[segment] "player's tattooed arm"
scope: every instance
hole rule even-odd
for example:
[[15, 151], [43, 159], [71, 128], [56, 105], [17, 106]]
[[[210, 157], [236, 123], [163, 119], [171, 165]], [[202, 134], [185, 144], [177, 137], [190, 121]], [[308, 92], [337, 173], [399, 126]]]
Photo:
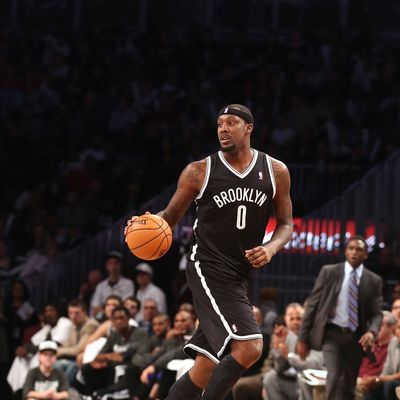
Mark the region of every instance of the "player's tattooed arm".
[[169, 223], [172, 229], [176, 225], [183, 216], [191, 204], [200, 192], [204, 181], [206, 170], [206, 160], [199, 161], [190, 163], [183, 171], [178, 181], [177, 188], [166, 209], [157, 214], [161, 216]]
[[201, 161], [194, 162], [188, 165], [183, 172], [184, 176], [184, 177], [189, 184], [192, 184], [196, 186], [200, 186], [199, 191], [203, 183], [205, 175], [206, 168], [206, 164], [205, 160], [201, 160]]

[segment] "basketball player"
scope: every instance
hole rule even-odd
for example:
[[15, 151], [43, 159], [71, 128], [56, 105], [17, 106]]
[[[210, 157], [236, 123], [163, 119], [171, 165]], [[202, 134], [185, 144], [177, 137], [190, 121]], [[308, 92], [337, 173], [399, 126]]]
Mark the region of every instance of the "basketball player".
[[[250, 141], [254, 125], [251, 111], [243, 105], [231, 104], [220, 110], [217, 120], [217, 131], [220, 144], [220, 151], [200, 161], [189, 164], [180, 175], [176, 191], [165, 210], [158, 213], [174, 228], [195, 199], [197, 207], [197, 218], [194, 224], [194, 243], [191, 250], [187, 270], [187, 280], [193, 295], [195, 309], [200, 323], [198, 330], [185, 347], [187, 354], [195, 359], [194, 367], [173, 385], [168, 395], [167, 400], [223, 399], [243, 373], [248, 368], [260, 357], [262, 350], [262, 335], [256, 322], [248, 296], [248, 286], [249, 274], [252, 268], [259, 268], [270, 262], [272, 258], [290, 239], [292, 232], [292, 207], [290, 195], [290, 177], [287, 167], [281, 162], [261, 152], [251, 148]], [[267, 244], [261, 245], [272, 206], [278, 223], [271, 239]], [[128, 221], [127, 229], [136, 217]]]

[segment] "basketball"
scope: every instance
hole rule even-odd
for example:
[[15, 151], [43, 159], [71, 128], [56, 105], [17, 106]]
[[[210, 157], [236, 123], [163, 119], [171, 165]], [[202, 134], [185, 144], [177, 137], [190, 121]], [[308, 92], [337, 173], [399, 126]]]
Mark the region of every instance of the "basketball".
[[126, 233], [126, 243], [133, 254], [137, 257], [144, 260], [154, 260], [163, 256], [169, 249], [172, 243], [172, 232], [170, 226], [164, 219], [157, 215], [151, 214], [144, 214], [144, 215], [137, 217], [129, 227]]

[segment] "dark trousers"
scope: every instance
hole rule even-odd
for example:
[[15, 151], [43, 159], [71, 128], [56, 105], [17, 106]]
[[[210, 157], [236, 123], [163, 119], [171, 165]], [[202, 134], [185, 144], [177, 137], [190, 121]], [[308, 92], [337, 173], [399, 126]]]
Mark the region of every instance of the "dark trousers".
[[151, 385], [146, 385], [141, 382], [140, 377], [143, 369], [137, 366], [131, 364], [127, 366], [124, 377], [126, 382], [126, 386], [128, 389], [131, 398], [136, 397], [140, 399], [146, 399], [151, 389]]
[[90, 395], [94, 392], [100, 389], [103, 389], [112, 384], [114, 380], [115, 372], [113, 366], [109, 366], [102, 368], [96, 369], [90, 366], [90, 364], [85, 364], [82, 369], [82, 374], [84, 378], [85, 382], [84, 389], [85, 387], [84, 394]]
[[322, 350], [328, 374], [326, 385], [326, 400], [353, 400], [358, 372], [362, 357], [363, 351], [358, 342], [360, 335], [334, 325], [327, 325]]

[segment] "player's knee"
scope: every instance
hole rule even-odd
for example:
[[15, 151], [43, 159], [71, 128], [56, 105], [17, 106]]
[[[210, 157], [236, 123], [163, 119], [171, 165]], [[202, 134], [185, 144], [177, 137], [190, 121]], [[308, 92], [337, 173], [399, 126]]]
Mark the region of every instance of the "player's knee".
[[251, 340], [239, 342], [236, 342], [234, 346], [232, 346], [232, 355], [236, 358], [238, 362], [247, 367], [249, 367], [257, 361], [260, 357], [262, 353], [263, 345], [263, 341], [260, 339], [254, 339], [256, 340]]
[[260, 339], [256, 339], [258, 340], [250, 341], [252, 342], [250, 345], [251, 349], [248, 351], [250, 351], [250, 355], [253, 360], [253, 363], [257, 361], [258, 361], [261, 356], [263, 348], [263, 341]]

